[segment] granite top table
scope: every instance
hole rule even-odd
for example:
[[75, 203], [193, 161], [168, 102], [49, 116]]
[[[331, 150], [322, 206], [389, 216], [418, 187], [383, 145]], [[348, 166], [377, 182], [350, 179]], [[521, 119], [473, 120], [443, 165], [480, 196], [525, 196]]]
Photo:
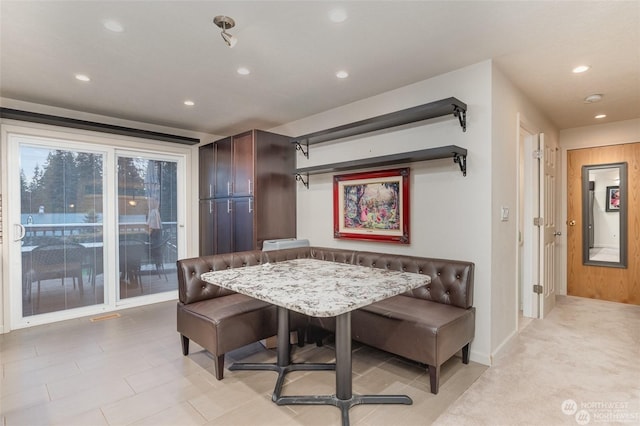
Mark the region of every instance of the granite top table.
[[[229, 370], [271, 370], [280, 373], [273, 394], [273, 401], [279, 405], [296, 404], [318, 405], [323, 404], [333, 405], [341, 409], [343, 426], [349, 424], [348, 409], [357, 404], [412, 404], [411, 399], [405, 395], [352, 395], [351, 347], [351, 329], [350, 312], [356, 309], [430, 283], [430, 277], [426, 275], [359, 266], [315, 259], [296, 259], [287, 261], [202, 273], [201, 280], [271, 303], [278, 307], [278, 340], [276, 364], [253, 363], [233, 364]], [[315, 317], [336, 317], [336, 364], [290, 364], [288, 309]], [[336, 395], [288, 396], [281, 395], [285, 374], [290, 371], [307, 370], [335, 370], [336, 374]]]

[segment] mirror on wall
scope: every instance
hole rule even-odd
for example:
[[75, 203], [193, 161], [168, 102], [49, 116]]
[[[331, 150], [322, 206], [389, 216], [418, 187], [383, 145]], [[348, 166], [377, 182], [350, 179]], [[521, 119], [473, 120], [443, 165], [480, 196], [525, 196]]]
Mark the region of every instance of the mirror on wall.
[[583, 264], [588, 265], [627, 268], [627, 163], [614, 163], [582, 166], [582, 174]]

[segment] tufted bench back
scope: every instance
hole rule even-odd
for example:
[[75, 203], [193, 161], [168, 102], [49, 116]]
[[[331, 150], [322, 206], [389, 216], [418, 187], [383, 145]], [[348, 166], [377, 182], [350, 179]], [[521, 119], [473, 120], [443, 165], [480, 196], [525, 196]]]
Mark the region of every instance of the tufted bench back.
[[473, 274], [474, 264], [469, 262], [450, 260], [426, 258], [401, 255], [384, 254], [371, 252], [356, 252], [354, 264], [364, 266], [429, 275], [431, 279], [431, 283], [404, 293], [404, 295], [456, 306], [465, 309], [470, 308], [473, 304]]
[[218, 297], [235, 293], [234, 292], [204, 281], [199, 278], [204, 273], [219, 270], [257, 265], [262, 263], [262, 251], [247, 251], [177, 260], [177, 269], [179, 293], [179, 299], [181, 303], [187, 304]]
[[313, 258], [328, 261], [430, 275], [431, 283], [408, 292], [403, 295], [456, 306], [467, 309], [473, 305], [473, 277], [474, 265], [470, 262], [368, 252], [363, 252], [341, 249], [314, 247], [300, 247], [296, 248], [268, 251], [249, 251], [177, 260], [178, 272], [179, 300], [185, 304], [227, 295], [234, 292], [203, 281], [199, 278], [203, 273], [217, 270], [257, 265], [262, 263], [283, 261], [304, 258]]

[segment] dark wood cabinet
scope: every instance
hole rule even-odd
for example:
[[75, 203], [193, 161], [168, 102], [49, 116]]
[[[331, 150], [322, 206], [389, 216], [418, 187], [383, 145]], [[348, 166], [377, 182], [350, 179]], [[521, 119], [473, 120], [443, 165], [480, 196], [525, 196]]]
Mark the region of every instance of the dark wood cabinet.
[[254, 139], [254, 132], [247, 132], [233, 137], [233, 162], [231, 190], [234, 197], [243, 196], [252, 196], [255, 182], [254, 164], [255, 160]]
[[215, 181], [215, 169], [209, 166], [214, 162], [214, 144], [208, 144], [199, 148], [199, 199], [208, 199], [213, 197]]
[[294, 172], [295, 166], [295, 151], [291, 149], [290, 137], [257, 130], [253, 130], [200, 147], [200, 255], [204, 255], [260, 249], [264, 240], [295, 237], [296, 231], [296, 189]]
[[207, 166], [213, 170], [213, 180], [212, 185], [214, 189], [213, 197], [216, 198], [227, 197], [231, 196], [232, 160], [232, 138], [230, 137], [213, 143], [213, 157], [212, 162]]

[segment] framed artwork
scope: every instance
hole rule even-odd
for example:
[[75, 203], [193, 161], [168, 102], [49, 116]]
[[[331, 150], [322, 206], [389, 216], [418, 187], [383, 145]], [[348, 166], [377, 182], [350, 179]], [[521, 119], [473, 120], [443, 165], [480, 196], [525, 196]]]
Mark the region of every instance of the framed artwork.
[[409, 167], [391, 170], [377, 171], [334, 176], [333, 196], [334, 200], [334, 238], [353, 239], [409, 244]]
[[606, 186], [606, 212], [616, 212], [620, 210], [620, 191], [619, 186]]

